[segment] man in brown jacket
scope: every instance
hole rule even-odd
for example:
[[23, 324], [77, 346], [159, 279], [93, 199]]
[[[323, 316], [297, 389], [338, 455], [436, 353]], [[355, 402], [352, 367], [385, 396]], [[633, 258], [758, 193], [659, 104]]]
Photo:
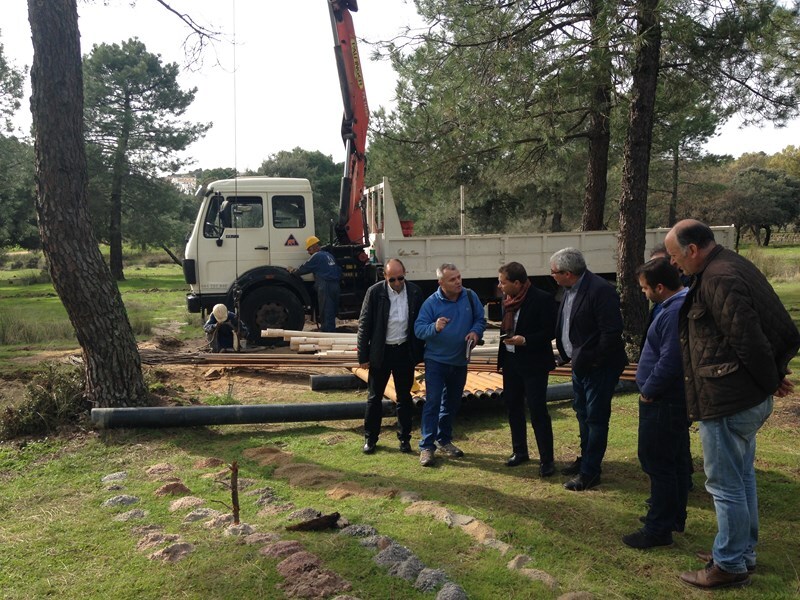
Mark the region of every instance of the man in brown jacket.
[[681, 573], [681, 579], [688, 584], [705, 589], [748, 585], [756, 563], [755, 547], [758, 537], [758, 512], [754, 461], [757, 433], [772, 411], [773, 396], [782, 397], [791, 392], [794, 386], [788, 379], [788, 364], [800, 347], [800, 334], [780, 300], [762, 273], [753, 264], [736, 253], [716, 244], [710, 228], [697, 220], [684, 220], [676, 224], [666, 236], [665, 245], [673, 263], [694, 279], [680, 314], [679, 332], [684, 372], [688, 418], [699, 422], [707, 489], [714, 499], [718, 528], [711, 552], [699, 552], [698, 557], [707, 562], [705, 569]]

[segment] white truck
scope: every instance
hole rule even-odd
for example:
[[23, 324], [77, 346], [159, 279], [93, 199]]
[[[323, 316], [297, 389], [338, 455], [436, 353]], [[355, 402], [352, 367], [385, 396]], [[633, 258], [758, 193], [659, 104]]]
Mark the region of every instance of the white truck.
[[[190, 312], [206, 312], [219, 302], [238, 309], [251, 334], [251, 342], [262, 342], [257, 333], [266, 329], [302, 329], [305, 313], [315, 311], [315, 295], [310, 292], [314, 276], [300, 278], [289, 273], [286, 267], [297, 267], [309, 258], [303, 241], [314, 232], [313, 200], [310, 183], [304, 179], [246, 177], [214, 182], [207, 187], [185, 251], [184, 276], [191, 289], [186, 301]], [[590, 270], [612, 280], [616, 272], [617, 233], [612, 231], [424, 236], [409, 236], [401, 224], [387, 179], [379, 185], [366, 189], [362, 203], [367, 228], [369, 263], [360, 258], [362, 248], [326, 246], [337, 258], [343, 269], [340, 317], [356, 317], [367, 288], [382, 277], [382, 264], [390, 258], [399, 258], [405, 264], [409, 278], [430, 293], [436, 288], [436, 268], [446, 262], [455, 263], [461, 271], [466, 286], [474, 289], [485, 304], [496, 299], [497, 268], [510, 260], [522, 263], [537, 286], [554, 289], [548, 257], [563, 247], [577, 247], [584, 253]], [[662, 241], [668, 229], [655, 229], [646, 231], [646, 256], [654, 245]], [[733, 246], [734, 227], [715, 227], [715, 237], [724, 245]]]

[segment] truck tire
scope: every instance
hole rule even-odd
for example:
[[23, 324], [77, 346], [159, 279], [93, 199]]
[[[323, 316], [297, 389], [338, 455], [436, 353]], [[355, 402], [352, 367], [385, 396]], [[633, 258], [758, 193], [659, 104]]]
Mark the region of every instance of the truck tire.
[[281, 338], [261, 338], [261, 330], [274, 329], [303, 330], [304, 322], [304, 309], [296, 295], [286, 288], [278, 286], [269, 286], [256, 289], [246, 295], [242, 300], [241, 306], [244, 319], [250, 331], [250, 341], [260, 344], [268, 344]]

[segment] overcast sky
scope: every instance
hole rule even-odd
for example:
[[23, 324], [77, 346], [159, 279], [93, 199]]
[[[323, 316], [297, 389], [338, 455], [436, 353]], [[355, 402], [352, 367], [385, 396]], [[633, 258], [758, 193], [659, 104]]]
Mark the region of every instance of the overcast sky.
[[[208, 53], [201, 71], [181, 75], [181, 86], [198, 88], [196, 99], [186, 116], [191, 120], [215, 123], [209, 134], [190, 148], [187, 154], [197, 160], [194, 166], [206, 168], [235, 166], [240, 170], [257, 167], [269, 154], [298, 147], [324, 152], [338, 162], [345, 158], [340, 133], [342, 104], [333, 51], [333, 40], [326, 0], [172, 0], [174, 7], [190, 12], [195, 19], [236, 37], [236, 45], [220, 43]], [[154, 0], [137, 0], [133, 9], [130, 0], [78, 1], [83, 54], [97, 43], [118, 43], [137, 36], [151, 52], [160, 54], [165, 62], [184, 62], [182, 44], [188, 32], [183, 24]], [[357, 36], [369, 41], [384, 40], [397, 35], [407, 25], [419, 25], [412, 0], [359, 0], [359, 11], [353, 15]], [[763, 151], [772, 155], [788, 145], [800, 146], [800, 120], [779, 131], [770, 126], [740, 130], [732, 122], [706, 148], [711, 152], [737, 156], [745, 152]], [[31, 65], [32, 55], [26, 0], [4, 0], [0, 37], [7, 58], [18, 67]], [[370, 109], [394, 106], [395, 75], [388, 62], [370, 61], [371, 48], [362, 42], [359, 47]], [[30, 126], [28, 91], [17, 121], [27, 133]]]

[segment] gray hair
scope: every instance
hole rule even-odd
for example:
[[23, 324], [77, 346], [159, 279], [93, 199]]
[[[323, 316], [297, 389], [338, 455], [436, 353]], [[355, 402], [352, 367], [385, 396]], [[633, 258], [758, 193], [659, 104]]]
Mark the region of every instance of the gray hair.
[[568, 247], [555, 252], [550, 258], [550, 265], [559, 271], [570, 272], [577, 276], [581, 276], [586, 270], [586, 263], [583, 255], [579, 249]]
[[451, 263], [444, 263], [438, 267], [436, 271], [437, 279], [442, 280], [444, 276], [444, 271], [459, 271], [455, 264]]

